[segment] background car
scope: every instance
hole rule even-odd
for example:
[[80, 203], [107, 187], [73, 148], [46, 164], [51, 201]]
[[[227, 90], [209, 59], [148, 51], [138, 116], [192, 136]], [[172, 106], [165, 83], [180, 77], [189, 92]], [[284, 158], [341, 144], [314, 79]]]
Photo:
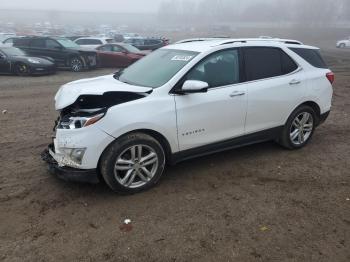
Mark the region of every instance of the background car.
[[169, 40], [165, 39], [157, 38], [153, 38], [135, 37], [129, 37], [131, 38], [127, 38], [124, 42], [132, 45], [137, 48], [141, 50], [151, 50], [153, 51], [169, 44]]
[[123, 68], [127, 67], [138, 60], [145, 56], [148, 52], [143, 52], [133, 46], [129, 44], [121, 43], [116, 44], [108, 44], [100, 46], [95, 50], [97, 50], [99, 65], [102, 67], [112, 67]]
[[89, 49], [95, 49], [99, 46], [101, 45], [115, 42], [116, 41], [112, 38], [100, 37], [81, 37], [83, 38], [79, 38], [74, 41], [76, 44], [82, 47]]
[[337, 47], [340, 48], [350, 48], [350, 37], [347, 37], [349, 38], [345, 40], [341, 40], [337, 42]]
[[17, 48], [11, 47], [0, 47], [0, 72], [3, 73], [15, 74], [21, 76], [50, 74], [55, 73], [56, 67], [53, 61], [48, 59], [37, 57], [28, 56], [25, 52]]
[[5, 40], [11, 37], [15, 37], [17, 35], [14, 33], [0, 33], [0, 43], [1, 43]]
[[23, 50], [30, 55], [38, 57], [49, 57], [54, 60], [57, 67], [69, 68], [76, 73], [85, 69], [92, 69], [97, 67], [97, 55], [95, 51], [88, 51], [83, 49], [72, 41], [65, 38], [57, 37], [23, 37], [14, 39], [13, 46], [17, 47]]

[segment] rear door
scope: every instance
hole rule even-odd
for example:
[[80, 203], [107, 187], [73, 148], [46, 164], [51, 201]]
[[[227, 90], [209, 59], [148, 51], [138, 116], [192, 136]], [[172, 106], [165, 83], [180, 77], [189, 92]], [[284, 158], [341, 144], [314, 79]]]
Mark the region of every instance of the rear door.
[[239, 51], [235, 49], [216, 52], [206, 57], [187, 74], [183, 81], [188, 80], [197, 80], [207, 82], [210, 87], [208, 93], [201, 93], [175, 96], [177, 115], [178, 137], [180, 150], [185, 150], [224, 141], [244, 134], [244, 126], [245, 122], [247, 98], [245, 85], [240, 83], [240, 64]]
[[54, 39], [46, 39], [45, 42], [45, 49], [44, 49], [46, 54], [45, 56], [53, 58], [57, 64], [61, 65], [65, 65], [65, 58], [64, 47]]
[[35, 38], [31, 39], [28, 50], [28, 52], [30, 55], [39, 57], [42, 56], [48, 56], [48, 54], [46, 51], [46, 49], [45, 38]]
[[293, 110], [298, 101], [301, 101], [305, 93], [307, 83], [304, 72], [300, 69], [296, 62], [280, 48], [272, 47], [247, 47], [243, 49], [245, 68], [246, 85], [248, 94], [248, 101], [246, 125], [246, 134], [253, 133], [260, 131], [266, 130], [284, 125], [286, 120]]

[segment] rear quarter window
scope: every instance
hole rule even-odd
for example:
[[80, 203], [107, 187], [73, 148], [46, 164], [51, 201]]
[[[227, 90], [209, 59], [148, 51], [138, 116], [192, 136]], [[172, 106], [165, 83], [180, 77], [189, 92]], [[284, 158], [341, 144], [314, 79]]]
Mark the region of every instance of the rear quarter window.
[[314, 67], [328, 69], [328, 67], [324, 60], [323, 59], [319, 51], [320, 50], [315, 49], [297, 48], [290, 48], [290, 49], [301, 57]]

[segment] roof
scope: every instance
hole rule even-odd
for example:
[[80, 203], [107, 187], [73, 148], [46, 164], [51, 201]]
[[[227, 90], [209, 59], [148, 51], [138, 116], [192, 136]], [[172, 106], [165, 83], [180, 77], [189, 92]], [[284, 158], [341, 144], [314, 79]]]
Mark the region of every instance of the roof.
[[75, 41], [81, 39], [99, 39], [99, 40], [114, 39], [111, 37], [97, 37], [90, 36], [86, 37], [80, 37], [75, 40]]
[[205, 52], [210, 50], [216, 47], [225, 45], [242, 46], [256, 45], [261, 46], [269, 46], [273, 47], [274, 46], [278, 47], [283, 46], [291, 47], [308, 48], [317, 49], [316, 47], [308, 46], [304, 45], [301, 41], [289, 39], [269, 38], [239, 38], [235, 39], [225, 38], [194, 38], [192, 39], [188, 39], [180, 41], [172, 45], [167, 46], [164, 48], [173, 49], [177, 49], [190, 51], [201, 52]]

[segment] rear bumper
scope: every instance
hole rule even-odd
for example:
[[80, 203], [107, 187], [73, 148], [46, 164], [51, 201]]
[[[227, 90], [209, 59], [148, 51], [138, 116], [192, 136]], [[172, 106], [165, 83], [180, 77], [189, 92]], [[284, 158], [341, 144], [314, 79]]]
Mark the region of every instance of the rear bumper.
[[89, 170], [78, 169], [67, 167], [60, 167], [58, 164], [50, 154], [48, 149], [46, 149], [41, 155], [42, 160], [46, 162], [47, 163], [49, 172], [57, 177], [66, 181], [77, 182], [96, 184], [100, 182], [98, 177], [97, 170], [95, 169], [87, 169]]

